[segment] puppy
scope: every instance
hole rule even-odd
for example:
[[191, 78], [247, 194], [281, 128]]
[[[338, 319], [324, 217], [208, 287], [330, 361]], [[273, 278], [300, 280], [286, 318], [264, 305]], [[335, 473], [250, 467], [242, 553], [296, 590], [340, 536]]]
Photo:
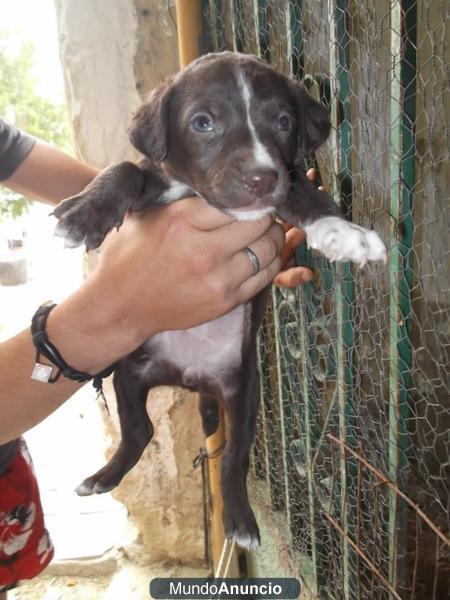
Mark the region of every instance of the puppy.
[[[305, 230], [309, 246], [320, 251], [330, 260], [350, 260], [362, 265], [371, 260], [386, 260], [385, 247], [377, 234], [345, 221], [330, 196], [317, 190], [306, 178], [303, 159], [313, 153], [328, 136], [330, 127], [327, 111], [303, 91], [296, 82], [284, 76], [253, 56], [226, 52], [203, 56], [153, 91], [132, 119], [129, 131], [131, 142], [145, 157], [137, 164], [124, 162], [106, 169], [80, 194], [62, 202], [54, 212], [59, 221], [55, 233], [65, 237], [68, 246], [85, 244], [87, 249], [97, 248], [111, 228], [120, 226], [127, 211], [140, 211], [196, 194], [203, 196], [210, 204], [237, 219], [257, 219], [269, 212]], [[115, 365], [114, 382], [122, 435], [120, 446], [106, 466], [83, 482], [76, 490], [81, 495], [106, 492], [114, 488], [136, 463], [153, 436], [153, 428], [146, 411], [146, 400], [149, 389], [159, 385], [177, 385], [199, 392], [204, 433], [208, 436], [215, 431], [218, 421], [218, 403], [223, 403], [227, 417], [227, 440], [222, 461], [221, 482], [225, 536], [250, 550], [260, 543], [259, 530], [247, 496], [246, 481], [258, 407], [259, 387], [256, 352], [256, 335], [264, 310], [266, 292], [262, 292], [251, 302], [214, 321], [188, 330], [159, 333]]]

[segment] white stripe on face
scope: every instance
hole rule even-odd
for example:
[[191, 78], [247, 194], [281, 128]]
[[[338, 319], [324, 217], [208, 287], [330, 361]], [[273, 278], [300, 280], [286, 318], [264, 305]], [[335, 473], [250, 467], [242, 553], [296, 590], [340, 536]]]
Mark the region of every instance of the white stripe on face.
[[254, 149], [254, 154], [256, 162], [271, 168], [275, 168], [275, 165], [268, 151], [259, 139], [254, 125], [251, 119], [250, 110], [250, 101], [251, 95], [249, 86], [239, 68], [237, 72], [238, 76], [238, 83], [243, 99], [247, 117], [247, 124], [252, 138]]

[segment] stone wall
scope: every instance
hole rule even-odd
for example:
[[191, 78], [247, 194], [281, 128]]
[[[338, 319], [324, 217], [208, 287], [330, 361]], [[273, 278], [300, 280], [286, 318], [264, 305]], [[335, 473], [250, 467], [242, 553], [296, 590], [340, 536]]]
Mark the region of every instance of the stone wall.
[[[61, 61], [63, 65], [69, 109], [73, 125], [77, 152], [83, 160], [98, 167], [137, 157], [126, 136], [129, 117], [148, 91], [178, 69], [178, 56], [174, 1], [153, 0], [55, 0], [59, 30]], [[155, 437], [139, 463], [116, 490], [115, 496], [127, 506], [131, 519], [140, 532], [141, 546], [135, 544], [125, 550], [136, 560], [147, 561], [170, 559], [188, 563], [201, 561], [203, 554], [203, 544], [200, 473], [192, 471], [191, 462], [203, 441], [195, 398], [178, 390], [160, 388], [149, 395], [148, 409], [156, 430]], [[110, 454], [118, 445], [118, 424], [113, 407], [111, 419], [105, 418], [105, 451]], [[108, 397], [113, 395], [109, 388]]]

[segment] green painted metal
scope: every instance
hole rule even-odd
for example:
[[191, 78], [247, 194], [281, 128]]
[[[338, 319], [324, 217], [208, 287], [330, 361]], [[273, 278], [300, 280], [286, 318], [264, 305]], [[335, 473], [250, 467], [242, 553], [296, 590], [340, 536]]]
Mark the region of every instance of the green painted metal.
[[[333, 129], [331, 136], [333, 147], [335, 181], [333, 185], [332, 194], [347, 215], [351, 218], [352, 184], [351, 157], [351, 130], [349, 60], [348, 52], [350, 39], [347, 28], [347, 0], [330, 0], [329, 6], [330, 22], [330, 72], [331, 80], [339, 83], [331, 107], [331, 114]], [[339, 410], [339, 438], [352, 447], [356, 447], [356, 421], [354, 411], [353, 371], [352, 367], [353, 361], [354, 335], [353, 325], [354, 283], [350, 265], [346, 263], [336, 265], [336, 275], [334, 295], [336, 308], [337, 332], [336, 352], [337, 356], [337, 394]], [[356, 482], [357, 466], [354, 459], [347, 457], [343, 449], [340, 454], [340, 516], [341, 526], [346, 535], [342, 541], [343, 561], [343, 592], [346, 599], [351, 597], [351, 591], [354, 586], [356, 571], [356, 556], [347, 540], [347, 536], [354, 537], [356, 516]], [[339, 122], [339, 112], [342, 118]]]
[[[315, 413], [316, 396], [308, 375], [308, 323], [302, 307], [300, 298], [303, 292], [290, 290], [286, 291], [273, 288], [272, 293], [275, 331], [278, 384], [278, 397], [280, 413], [280, 428], [283, 450], [283, 475], [285, 506], [285, 512], [289, 526], [290, 540], [291, 546], [295, 549], [299, 542], [299, 536], [304, 544], [306, 535], [309, 540], [310, 554], [299, 553], [298, 559], [302, 566], [302, 575], [308, 574], [308, 587], [317, 593], [324, 582], [320, 558], [322, 550], [318, 533], [320, 523], [320, 512], [316, 497], [311, 467], [311, 460], [318, 436], [318, 426]], [[293, 486], [294, 481], [305, 487], [309, 516], [309, 520], [300, 528], [300, 508], [296, 504], [296, 498]]]
[[[309, 347], [308, 320], [304, 310], [299, 302], [299, 328], [301, 351], [302, 397], [298, 399], [297, 405], [303, 406], [304, 437], [306, 463], [310, 534], [311, 542], [312, 581], [313, 585], [312, 590], [317, 594], [324, 583], [323, 566], [323, 542], [319, 525], [321, 517], [316, 495], [312, 465], [313, 452], [316, 448], [319, 434], [315, 411], [315, 407], [317, 403], [317, 393], [311, 381], [310, 369], [308, 363], [307, 348]], [[310, 285], [300, 293], [301, 302], [304, 302], [305, 295], [312, 290]]]
[[217, 51], [223, 50], [223, 35], [222, 0], [208, 0], [208, 8], [210, 12], [212, 21], [214, 23], [214, 27], [212, 27], [213, 44], [213, 48]]
[[262, 404], [261, 415], [261, 428], [264, 438], [263, 457], [264, 463], [262, 469], [265, 477], [272, 510], [276, 511], [285, 509], [285, 493], [278, 484], [279, 474], [283, 469], [283, 457], [277, 434], [277, 425], [273, 409], [278, 397], [278, 381], [276, 384], [270, 358], [274, 355], [275, 336], [273, 319], [266, 318], [262, 324], [258, 336], [258, 345], [257, 350]]
[[[308, 571], [309, 587], [321, 597], [332, 597], [336, 590], [330, 589], [329, 550], [324, 544], [325, 511], [336, 519], [345, 535], [331, 531], [329, 539], [341, 542], [339, 598], [354, 599], [358, 593], [359, 558], [347, 540], [356, 539], [358, 466], [353, 457], [342, 450], [333, 482], [324, 482], [326, 467], [315, 469], [314, 459], [323, 447], [332, 458], [334, 450], [326, 446], [326, 431], [337, 431], [340, 440], [357, 451], [359, 431], [355, 409], [354, 353], [355, 343], [354, 319], [355, 285], [350, 264], [330, 265], [324, 258], [314, 258], [304, 249], [296, 254], [311, 263], [320, 274], [320, 290], [309, 284], [294, 292], [273, 291], [274, 342], [276, 366], [276, 382], [268, 369], [269, 358], [260, 354], [260, 368], [266, 381], [263, 385], [262, 431], [265, 439], [264, 471], [270, 494], [272, 509], [285, 514], [294, 551], [299, 528], [303, 526], [309, 547], [297, 555], [299, 564]], [[389, 459], [389, 478], [401, 487], [407, 463], [409, 402], [412, 358], [411, 341], [411, 309], [413, 222], [412, 212], [415, 180], [415, 144], [413, 124], [415, 120], [416, 34], [417, 7], [414, 0], [394, 0], [390, 5], [392, 69], [391, 99], [391, 207], [392, 223], [390, 257], [389, 431], [386, 442]], [[350, 38], [347, 23], [350, 0], [327, 0], [330, 29], [330, 68], [332, 133], [330, 137], [334, 162], [330, 193], [351, 219], [353, 196], [352, 167], [352, 123], [350, 77]], [[272, 0], [250, 0], [252, 4], [259, 56], [270, 60], [270, 15], [274, 7], [285, 10], [288, 58], [293, 76], [304, 75], [304, 45], [302, 31], [304, 0], [277, 3]], [[395, 590], [402, 582], [407, 561], [401, 552], [406, 543], [406, 508], [395, 492], [389, 491], [388, 549], [389, 581]], [[236, 22], [244, 0], [209, 0], [217, 49], [223, 47], [223, 10], [231, 19], [235, 50], [244, 46], [246, 32]], [[298, 525], [296, 497], [292, 490], [292, 480], [299, 481], [307, 523]], [[321, 384], [335, 385], [331, 398], [326, 398]], [[274, 405], [280, 420], [278, 431], [272, 430]], [[329, 411], [321, 422], [317, 405]], [[322, 306], [331, 299], [329, 314]]]
[[[317, 441], [319, 437], [319, 430], [316, 413], [316, 408], [318, 399], [309, 362], [307, 349], [311, 347], [309, 338], [310, 334], [311, 320], [304, 307], [310, 306], [313, 301], [311, 285], [306, 285], [303, 289], [297, 290], [295, 306], [298, 315], [299, 361], [301, 376], [300, 388], [301, 394], [296, 403], [299, 420], [302, 426], [302, 433], [301, 440], [306, 478], [309, 520], [310, 552], [311, 553], [309, 583], [310, 590], [317, 594], [325, 584], [323, 557], [323, 537], [321, 529], [321, 513], [316, 491], [312, 463], [312, 458], [317, 446]], [[286, 26], [287, 48], [290, 72], [295, 78], [302, 79], [304, 75], [304, 53], [302, 29], [303, 0], [291, 0], [286, 9]], [[311, 257], [303, 246], [302, 264], [310, 263]], [[300, 251], [295, 258], [300, 259]]]
[[[310, 556], [300, 555], [299, 560], [302, 565], [302, 574], [308, 573], [308, 587], [317, 595], [325, 585], [325, 575], [323, 560], [323, 542], [321, 532], [321, 508], [317, 498], [312, 467], [312, 457], [317, 445], [319, 434], [316, 410], [318, 400], [316, 387], [313, 382], [314, 376], [309, 363], [308, 350], [311, 346], [310, 340], [312, 320], [311, 313], [304, 310], [314, 302], [311, 284], [298, 290], [286, 292], [274, 289], [272, 295], [274, 310], [279, 386], [279, 394], [282, 424], [281, 428], [285, 455], [285, 483], [286, 511], [291, 533], [298, 527], [298, 516], [292, 502], [292, 482], [300, 473], [304, 474], [309, 518], [307, 535], [309, 539]], [[285, 11], [286, 34], [288, 45], [289, 66], [293, 76], [303, 75], [303, 48], [301, 26], [302, 2], [294, 0], [289, 2]], [[268, 2], [264, 2], [263, 12], [259, 1], [259, 13], [266, 15]], [[291, 432], [294, 420], [298, 428], [295, 438]], [[294, 56], [298, 57], [297, 61], [292, 60]], [[297, 472], [292, 468], [295, 463]]]
[[[401, 488], [407, 464], [407, 451], [409, 444], [407, 421], [410, 414], [409, 400], [411, 387], [412, 346], [411, 341], [412, 312], [411, 295], [413, 272], [413, 246], [414, 224], [412, 211], [413, 207], [415, 178], [415, 142], [414, 131], [415, 109], [416, 49], [417, 5], [415, 1], [397, 0], [391, 5], [391, 55], [392, 59], [391, 106], [391, 209], [392, 222], [390, 256], [390, 350], [389, 354], [390, 368], [389, 397], [389, 478]], [[392, 489], [389, 493], [389, 580], [394, 589], [403, 582], [406, 556], [406, 505]]]
[[244, 48], [244, 44], [245, 34], [243, 29], [242, 6], [242, 0], [229, 0], [230, 7], [232, 28], [233, 34], [233, 50], [236, 52], [243, 52]]
[[303, 17], [303, 0], [290, 0], [286, 9], [288, 54], [290, 65], [290, 70], [293, 76], [300, 80], [304, 77], [304, 49], [302, 29]]
[[270, 49], [269, 30], [267, 16], [268, 4], [269, 6], [269, 0], [253, 0], [254, 15], [255, 23], [255, 29], [257, 33], [257, 39], [258, 55], [262, 58], [268, 61], [270, 60]]
[[[280, 327], [280, 314], [279, 309], [281, 291], [274, 288], [272, 290], [272, 300], [274, 308], [274, 320], [276, 335], [276, 350], [278, 389], [278, 395], [280, 415], [281, 436], [283, 463], [283, 488], [285, 504], [285, 508], [288, 524], [292, 524], [292, 517], [291, 504], [289, 490], [289, 466], [288, 457], [290, 440], [289, 431], [289, 422], [292, 418], [290, 406], [285, 393], [286, 385], [290, 384], [285, 380], [286, 376], [284, 360], [283, 335], [283, 327]], [[289, 526], [289, 532], [291, 537], [290, 541], [292, 546], [292, 530]]]

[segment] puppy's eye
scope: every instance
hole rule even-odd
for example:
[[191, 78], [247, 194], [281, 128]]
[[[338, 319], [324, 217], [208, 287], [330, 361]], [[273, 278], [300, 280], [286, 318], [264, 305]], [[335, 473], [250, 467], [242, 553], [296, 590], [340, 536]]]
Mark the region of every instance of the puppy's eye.
[[195, 116], [192, 123], [193, 127], [196, 131], [205, 132], [209, 132], [214, 131], [215, 128], [212, 119], [208, 115], [204, 114], [200, 114]]
[[281, 131], [289, 131], [289, 130], [291, 126], [291, 119], [288, 114], [283, 113], [279, 115], [277, 122], [277, 129]]

